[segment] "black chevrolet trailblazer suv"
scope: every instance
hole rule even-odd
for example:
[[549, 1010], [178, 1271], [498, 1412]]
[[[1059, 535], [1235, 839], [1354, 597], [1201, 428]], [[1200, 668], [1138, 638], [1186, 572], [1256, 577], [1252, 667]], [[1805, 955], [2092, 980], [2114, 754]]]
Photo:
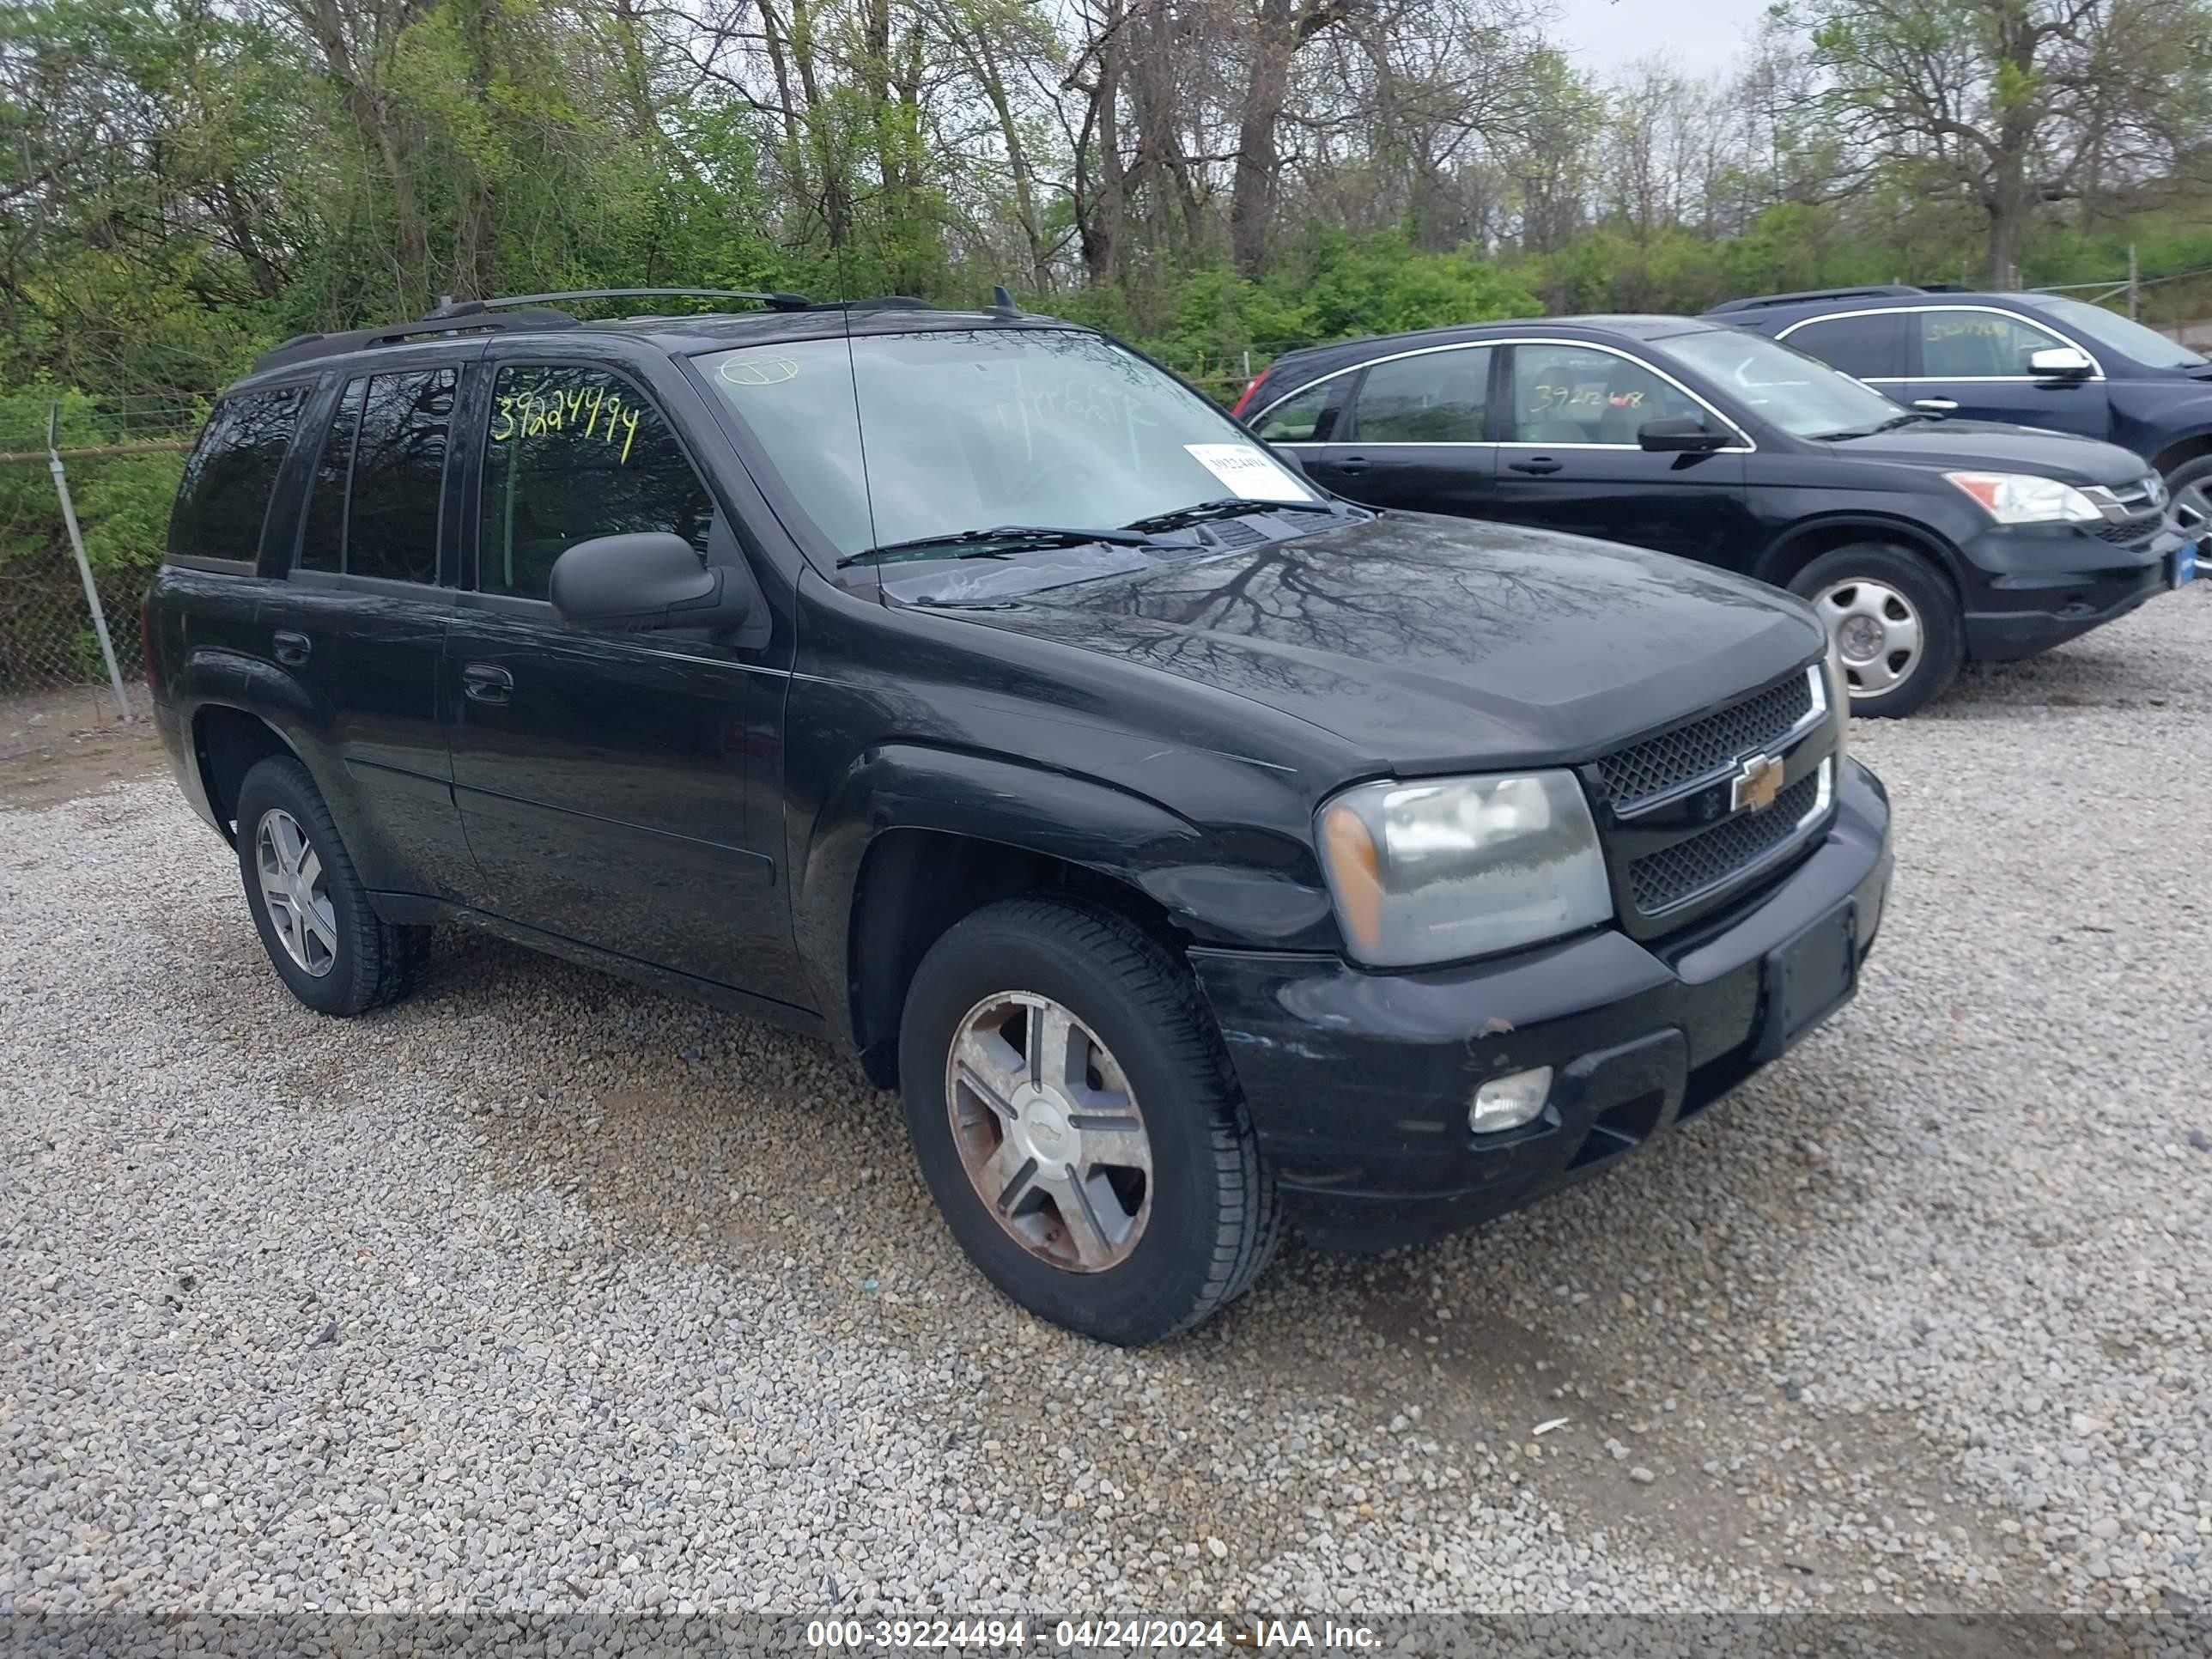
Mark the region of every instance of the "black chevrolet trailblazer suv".
[[2167, 507], [2165, 484], [2137, 455], [2106, 442], [1906, 409], [1823, 363], [1755, 333], [1709, 321], [1658, 316], [1588, 316], [1475, 325], [1354, 340], [1288, 354], [1249, 389], [1235, 411], [1259, 437], [1292, 451], [1315, 480], [1364, 502], [1541, 526], [1631, 543], [1700, 560], [1797, 592], [1821, 615], [1841, 653], [1855, 714], [1908, 715], [1940, 694], [1968, 661], [2014, 661], [2076, 636], [2191, 579], [2195, 548]]
[[558, 309], [470, 305], [386, 329], [288, 343], [223, 394], [188, 464], [144, 621], [161, 734], [191, 804], [235, 847], [247, 904], [276, 972], [312, 1008], [355, 1015], [399, 994], [426, 925], [450, 921], [825, 1036], [902, 1096], [917, 1159], [950, 1227], [988, 1277], [1030, 1310], [1112, 1342], [1152, 1341], [1203, 1320], [1254, 1280], [1288, 1219], [1322, 1244], [1376, 1249], [1473, 1224], [1593, 1173], [1734, 1087], [1853, 994], [1892, 868], [1885, 792], [1844, 750], [1844, 701], [1822, 631], [1802, 602], [1735, 576], [1631, 548], [1328, 500], [1181, 381], [1100, 333], [1017, 313], [768, 297], [762, 310], [581, 324]]

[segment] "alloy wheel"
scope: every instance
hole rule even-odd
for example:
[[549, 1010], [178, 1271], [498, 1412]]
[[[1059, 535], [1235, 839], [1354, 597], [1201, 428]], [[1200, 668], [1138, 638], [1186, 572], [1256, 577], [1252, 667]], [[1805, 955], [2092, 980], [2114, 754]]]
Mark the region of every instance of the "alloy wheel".
[[319, 978], [329, 974], [335, 963], [337, 942], [334, 906], [328, 892], [319, 855], [297, 819], [279, 807], [263, 813], [255, 830], [255, 864], [264, 902], [273, 929], [287, 954], [304, 972]]
[[1923, 630], [1921, 617], [1911, 601], [1897, 588], [1875, 580], [1856, 579], [1830, 585], [1814, 598], [1814, 604], [1840, 654], [1852, 698], [1871, 698], [1893, 691], [1911, 676], [1923, 659]]
[[1047, 996], [1006, 990], [976, 1002], [955, 1029], [948, 1062], [946, 1096], [955, 1144], [971, 1185], [1001, 1228], [1033, 1255], [1067, 1272], [1099, 1273], [1125, 1261], [1143, 1235], [1151, 1212], [1152, 1149], [1135, 1096], [1112, 1052], [1070, 1010]]

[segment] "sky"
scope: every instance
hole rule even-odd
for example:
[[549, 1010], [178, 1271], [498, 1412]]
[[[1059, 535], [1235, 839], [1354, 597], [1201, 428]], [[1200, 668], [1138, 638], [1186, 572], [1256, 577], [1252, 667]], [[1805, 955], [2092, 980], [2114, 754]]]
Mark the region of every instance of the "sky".
[[1619, 70], [1640, 58], [1664, 52], [1684, 73], [1703, 75], [1727, 69], [1750, 43], [1764, 19], [1770, 0], [1559, 0], [1560, 32], [1585, 67], [1603, 73]]

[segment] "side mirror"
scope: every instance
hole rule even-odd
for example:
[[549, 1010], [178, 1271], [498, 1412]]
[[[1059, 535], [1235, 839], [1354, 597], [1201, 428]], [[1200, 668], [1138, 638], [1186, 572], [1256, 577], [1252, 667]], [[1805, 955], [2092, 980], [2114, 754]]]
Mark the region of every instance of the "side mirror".
[[2076, 380], [2087, 378], [2094, 373], [2095, 364], [2087, 355], [2076, 348], [2069, 346], [2042, 349], [2028, 353], [2029, 373], [2039, 378], [2057, 380]]
[[1664, 453], [1705, 453], [1724, 447], [1729, 442], [1729, 434], [1711, 430], [1699, 420], [1685, 416], [1659, 417], [1644, 422], [1638, 430], [1638, 446], [1645, 451]]
[[741, 568], [705, 568], [696, 550], [679, 536], [663, 532], [641, 532], [599, 538], [572, 545], [556, 560], [550, 579], [550, 598], [557, 616], [569, 627], [608, 631], [639, 631], [678, 628], [726, 629], [739, 626], [752, 611], [754, 594], [748, 574]]

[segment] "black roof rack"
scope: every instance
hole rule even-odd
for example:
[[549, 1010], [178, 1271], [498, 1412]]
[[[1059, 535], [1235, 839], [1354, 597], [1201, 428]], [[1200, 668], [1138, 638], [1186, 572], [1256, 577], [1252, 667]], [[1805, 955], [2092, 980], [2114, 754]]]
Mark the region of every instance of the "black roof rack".
[[679, 287], [641, 287], [574, 290], [456, 302], [449, 301], [433, 315], [457, 314], [477, 309], [558, 303], [586, 300], [637, 297], [693, 297], [745, 300], [757, 302], [772, 310], [793, 311], [807, 309], [812, 302], [805, 295], [784, 292]]
[[1814, 289], [1750, 297], [1727, 301], [1711, 308], [1709, 316], [1809, 301], [1820, 301], [1869, 297], [1899, 297], [1916, 295], [1927, 290], [1913, 285], [1890, 284]]
[[579, 326], [578, 319], [568, 313], [549, 309], [532, 309], [501, 315], [489, 312], [483, 302], [470, 301], [421, 319], [379, 326], [331, 333], [308, 333], [292, 337], [257, 359], [255, 373], [357, 350], [398, 344], [428, 337], [477, 332], [570, 330]]

